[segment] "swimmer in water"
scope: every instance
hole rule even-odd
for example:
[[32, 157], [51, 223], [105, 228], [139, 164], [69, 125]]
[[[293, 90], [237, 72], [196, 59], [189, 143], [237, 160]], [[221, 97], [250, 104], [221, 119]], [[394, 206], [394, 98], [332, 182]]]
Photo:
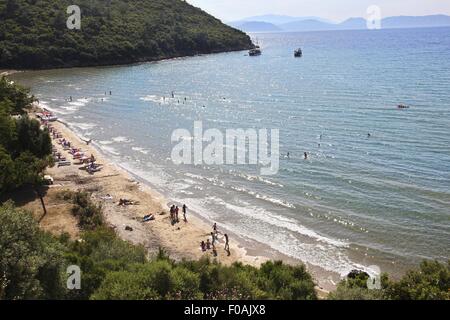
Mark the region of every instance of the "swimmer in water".
[[307, 160], [308, 159], [308, 155], [307, 152], [304, 152], [304, 159]]

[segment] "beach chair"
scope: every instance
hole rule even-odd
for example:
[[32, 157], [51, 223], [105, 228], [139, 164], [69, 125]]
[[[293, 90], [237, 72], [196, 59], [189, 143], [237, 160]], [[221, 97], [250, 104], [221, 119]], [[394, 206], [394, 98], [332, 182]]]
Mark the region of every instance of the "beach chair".
[[71, 162], [69, 161], [62, 161], [58, 162], [58, 169], [59, 167], [70, 166], [71, 164]]

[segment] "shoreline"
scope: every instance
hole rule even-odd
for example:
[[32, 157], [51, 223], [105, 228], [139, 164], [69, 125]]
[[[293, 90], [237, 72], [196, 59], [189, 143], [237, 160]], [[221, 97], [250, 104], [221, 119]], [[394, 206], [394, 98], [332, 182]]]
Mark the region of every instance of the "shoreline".
[[4, 69], [0, 69], [0, 77], [6, 77], [20, 72], [22, 71], [14, 70]]
[[103, 64], [99, 63], [93, 64], [76, 65], [54, 66], [48, 66], [42, 68], [28, 69], [0, 69], [0, 76], [8, 76], [16, 73], [23, 72], [44, 71], [68, 69], [66, 70], [81, 68], [104, 68], [126, 66], [132, 66], [150, 63], [155, 63], [179, 59], [198, 57], [208, 55], [213, 55], [231, 53], [247, 51], [251, 48], [235, 48], [237, 49], [222, 50], [215, 51], [204, 53], [197, 53], [180, 55], [176, 55], [164, 57], [159, 57], [144, 59], [111, 63], [107, 63]]
[[[224, 242], [220, 236], [217, 248], [218, 256], [214, 257], [210, 252], [204, 254], [200, 249], [200, 242], [207, 239], [212, 229], [213, 222], [207, 221], [198, 214], [188, 209], [188, 224], [182, 221], [174, 226], [169, 225], [168, 209], [172, 203], [169, 196], [164, 196], [153, 186], [143, 178], [127, 170], [107, 157], [94, 143], [87, 145], [85, 139], [78, 134], [67, 124], [59, 120], [50, 124], [76, 147], [81, 148], [88, 155], [93, 154], [99, 163], [103, 165], [103, 170], [91, 176], [87, 172], [78, 170], [78, 166], [74, 165], [58, 168], [48, 168], [47, 173], [55, 179], [55, 184], [62, 190], [84, 190], [90, 192], [94, 201], [102, 206], [107, 224], [113, 228], [121, 238], [134, 244], [141, 244], [146, 248], [150, 255], [156, 254], [160, 247], [167, 251], [171, 257], [177, 260], [186, 259], [192, 259], [196, 260], [206, 255], [224, 264], [228, 265], [238, 262], [258, 267], [267, 260], [281, 260], [286, 263], [291, 264], [303, 263], [314, 278], [319, 296], [324, 297], [331, 291], [335, 289], [337, 283], [341, 278], [338, 274], [287, 256], [271, 248], [267, 245], [235, 234], [226, 229], [226, 226], [219, 226], [219, 231], [230, 234], [230, 243], [231, 255], [227, 256], [223, 250]], [[139, 205], [125, 208], [117, 206], [118, 198], [124, 198], [141, 201]], [[142, 217], [151, 213], [155, 215], [156, 220], [145, 223], [141, 222]], [[114, 203], [101, 199], [107, 194], [113, 195]], [[69, 154], [60, 150], [61, 146], [57, 145], [53, 139], [53, 144], [58, 147], [59, 151], [70, 160]], [[133, 227], [133, 232], [124, 230], [128, 226]], [[85, 179], [89, 181], [77, 184], [76, 181]], [[37, 103], [35, 108], [42, 109]], [[183, 204], [173, 203], [179, 206]]]

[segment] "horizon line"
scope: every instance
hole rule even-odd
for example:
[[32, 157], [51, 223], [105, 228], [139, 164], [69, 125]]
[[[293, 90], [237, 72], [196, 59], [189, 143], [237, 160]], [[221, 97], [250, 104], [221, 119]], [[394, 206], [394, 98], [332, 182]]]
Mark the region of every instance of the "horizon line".
[[[273, 16], [286, 17], [298, 19], [311, 18], [306, 20], [314, 20], [318, 19], [327, 21], [334, 24], [338, 24], [342, 23], [351, 19], [357, 19], [361, 18], [367, 20], [364, 16], [350, 16], [343, 20], [338, 21], [318, 16], [293, 16], [286, 14], [265, 13], [267, 14], [262, 14], [253, 16], [249, 16], [233, 20], [221, 20], [225, 23], [241, 22], [251, 18], [256, 18], [266, 16]], [[450, 14], [440, 13], [434, 13], [436, 14], [414, 15], [396, 15], [383, 17], [382, 19], [398, 17], [418, 17], [441, 16], [445, 16], [450, 17]], [[248, 22], [263, 22], [270, 23], [270, 22], [254, 20], [248, 20]]]

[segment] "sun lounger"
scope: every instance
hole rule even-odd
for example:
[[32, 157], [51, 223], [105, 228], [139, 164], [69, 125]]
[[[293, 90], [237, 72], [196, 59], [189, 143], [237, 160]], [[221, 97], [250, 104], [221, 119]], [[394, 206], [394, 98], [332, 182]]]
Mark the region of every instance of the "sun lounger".
[[93, 168], [89, 168], [87, 169], [90, 174], [95, 174], [93, 173], [100, 172], [102, 170], [102, 166], [98, 166], [100, 167]]
[[71, 165], [71, 162], [69, 161], [60, 161], [62, 162], [58, 162], [58, 167], [69, 166]]

